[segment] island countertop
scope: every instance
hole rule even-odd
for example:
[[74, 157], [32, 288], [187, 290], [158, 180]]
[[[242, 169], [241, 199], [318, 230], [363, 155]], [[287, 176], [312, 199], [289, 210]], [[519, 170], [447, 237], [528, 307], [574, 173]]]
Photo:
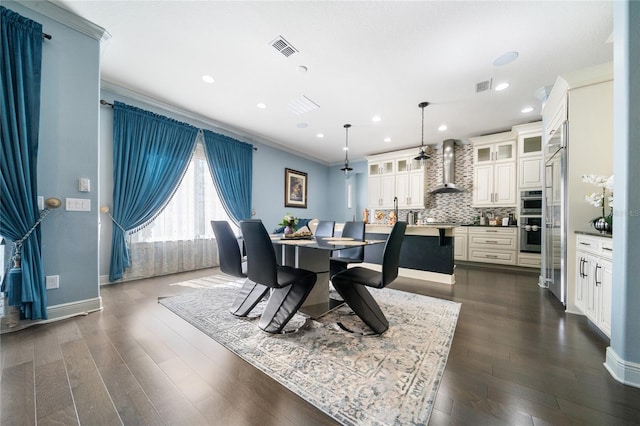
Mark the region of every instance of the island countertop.
[[[429, 223], [431, 224], [417, 225], [407, 225], [405, 235], [437, 236], [440, 236], [441, 230], [444, 230], [446, 236], [450, 236], [453, 235], [453, 229], [461, 225], [454, 223]], [[366, 233], [383, 234], [387, 234], [392, 230], [392, 225], [384, 224], [366, 224]]]

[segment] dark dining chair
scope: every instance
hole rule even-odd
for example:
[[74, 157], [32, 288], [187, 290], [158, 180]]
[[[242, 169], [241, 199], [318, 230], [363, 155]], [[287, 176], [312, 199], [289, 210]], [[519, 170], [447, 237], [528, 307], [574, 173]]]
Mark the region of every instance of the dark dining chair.
[[264, 286], [271, 290], [263, 313], [259, 321], [259, 328], [268, 333], [281, 333], [286, 325], [304, 302], [314, 285], [317, 278], [316, 273], [304, 269], [278, 265], [272, 242], [262, 222], [257, 220], [240, 222], [245, 245], [247, 257], [247, 271], [248, 279], [258, 285]]
[[387, 239], [382, 256], [381, 272], [362, 267], [354, 267], [343, 270], [332, 277], [332, 282], [334, 287], [357, 316], [372, 329], [375, 334], [381, 334], [388, 329], [389, 323], [381, 309], [366, 287], [384, 288], [396, 279], [398, 274], [400, 252], [406, 228], [406, 222], [396, 222], [393, 227]]
[[231, 227], [227, 221], [210, 221], [218, 247], [219, 265], [221, 271], [226, 274], [237, 277], [246, 277], [246, 273], [243, 269], [243, 264], [241, 252], [237, 237], [234, 234]]
[[335, 221], [330, 221], [320, 220], [315, 231], [314, 236], [317, 237], [333, 237], [334, 235]]
[[[219, 263], [220, 270], [224, 273], [233, 276], [241, 278], [246, 278], [246, 262], [242, 262], [242, 256], [239, 243], [228, 222], [224, 221], [211, 221], [211, 225], [218, 245]], [[252, 309], [261, 301], [269, 290], [266, 286], [258, 284], [248, 279], [246, 279], [232, 304], [230, 311], [233, 315], [242, 317], [247, 316]]]
[[[347, 269], [349, 264], [354, 263], [362, 263], [364, 259], [364, 246], [355, 247], [332, 252], [332, 255], [330, 259], [330, 277], [343, 270]], [[342, 237], [349, 237], [356, 241], [364, 241], [365, 237], [365, 223], [362, 221], [347, 221], [344, 225], [342, 233]]]

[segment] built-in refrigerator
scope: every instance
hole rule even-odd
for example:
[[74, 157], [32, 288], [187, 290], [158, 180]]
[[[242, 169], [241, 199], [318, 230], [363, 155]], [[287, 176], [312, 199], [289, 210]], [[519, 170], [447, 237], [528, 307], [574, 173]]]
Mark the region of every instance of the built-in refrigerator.
[[541, 285], [548, 288], [555, 297], [566, 307], [567, 301], [567, 205], [567, 151], [568, 129], [567, 122], [563, 121], [557, 128], [552, 130], [545, 146], [545, 171], [543, 179], [544, 190], [543, 207], [543, 224], [544, 232], [542, 244], [543, 260], [543, 275]]

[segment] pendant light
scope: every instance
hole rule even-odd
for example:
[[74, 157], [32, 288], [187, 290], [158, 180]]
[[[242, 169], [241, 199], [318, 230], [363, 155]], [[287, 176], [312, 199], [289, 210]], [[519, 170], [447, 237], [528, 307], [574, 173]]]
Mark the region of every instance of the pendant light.
[[417, 105], [422, 109], [422, 140], [420, 150], [418, 155], [414, 159], [422, 162], [423, 161], [430, 158], [430, 154], [429, 156], [425, 151], [424, 144], [424, 108], [429, 105], [429, 102], [422, 102]]
[[349, 148], [348, 147], [348, 131], [351, 126], [351, 124], [345, 124], [343, 127], [345, 128], [346, 136], [346, 141], [344, 151], [345, 149], [345, 162], [344, 167], [339, 170], [343, 171], [345, 174], [345, 176], [348, 175], [349, 171], [351, 171], [354, 169], [349, 166], [348, 153]]

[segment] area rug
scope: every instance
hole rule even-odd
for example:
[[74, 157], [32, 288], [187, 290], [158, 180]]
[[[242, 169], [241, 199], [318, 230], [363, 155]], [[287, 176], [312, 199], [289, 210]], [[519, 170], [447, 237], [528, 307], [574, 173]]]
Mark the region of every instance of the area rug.
[[261, 305], [257, 307], [250, 318], [243, 319], [232, 316], [228, 310], [241, 282], [220, 283], [220, 278], [204, 278], [177, 284], [196, 288], [193, 292], [160, 299], [160, 303], [230, 350], [342, 424], [347, 425], [427, 425], [447, 359], [461, 305], [454, 302], [389, 289], [371, 290], [389, 321], [389, 330], [380, 336], [357, 334], [345, 330], [367, 329], [347, 306], [340, 307], [317, 320], [308, 321], [305, 316], [297, 314], [289, 324], [294, 327], [306, 322], [307, 326], [292, 334], [271, 335], [261, 331], [257, 326]]

